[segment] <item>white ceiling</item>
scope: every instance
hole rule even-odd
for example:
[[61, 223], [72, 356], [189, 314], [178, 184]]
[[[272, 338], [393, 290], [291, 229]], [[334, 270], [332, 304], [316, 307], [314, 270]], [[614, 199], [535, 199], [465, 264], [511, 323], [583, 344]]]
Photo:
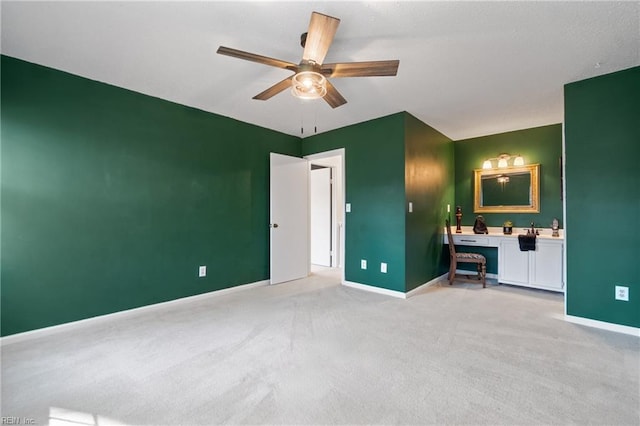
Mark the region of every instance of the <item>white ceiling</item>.
[[[322, 132], [405, 110], [454, 140], [555, 123], [563, 122], [563, 84], [640, 65], [640, 2], [347, 2], [341, 1], [305, 2], [187, 2], [15, 2], [1, 1], [1, 50], [7, 55], [293, 135], [310, 136], [315, 125]], [[333, 110], [323, 101], [301, 101], [284, 92], [265, 102], [250, 98], [291, 74], [287, 71], [214, 53], [221, 45], [297, 63], [301, 59], [300, 34], [306, 31], [312, 10], [342, 19], [325, 62], [337, 62], [400, 59], [398, 76], [331, 79], [349, 103]]]

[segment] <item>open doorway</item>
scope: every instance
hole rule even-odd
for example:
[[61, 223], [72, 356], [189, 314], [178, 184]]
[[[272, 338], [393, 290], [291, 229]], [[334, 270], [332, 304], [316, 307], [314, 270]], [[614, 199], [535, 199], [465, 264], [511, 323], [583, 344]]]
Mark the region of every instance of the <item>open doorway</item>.
[[333, 225], [334, 220], [333, 201], [334, 192], [333, 185], [333, 167], [310, 163], [309, 205], [310, 217], [310, 257], [311, 265], [330, 267], [334, 267], [337, 263], [335, 257], [336, 252], [333, 246], [335, 238], [334, 234]]
[[342, 270], [341, 277], [344, 282], [344, 261], [345, 209], [344, 148], [311, 155], [304, 157], [309, 160], [310, 168], [310, 248], [311, 268], [318, 267], [332, 268]]

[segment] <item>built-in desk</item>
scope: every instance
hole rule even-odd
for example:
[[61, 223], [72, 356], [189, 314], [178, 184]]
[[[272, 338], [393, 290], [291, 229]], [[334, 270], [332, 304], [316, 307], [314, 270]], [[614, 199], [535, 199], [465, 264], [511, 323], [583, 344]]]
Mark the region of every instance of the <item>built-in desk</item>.
[[[489, 227], [489, 234], [474, 234], [471, 227], [462, 227], [462, 233], [455, 233], [455, 227], [452, 227], [452, 237], [456, 246], [470, 246], [493, 247], [498, 248], [498, 281], [501, 283], [518, 285], [555, 291], [564, 292], [563, 271], [563, 255], [564, 237], [562, 229], [559, 237], [551, 237], [552, 231], [547, 228], [539, 229], [540, 233], [536, 239], [536, 251], [520, 251], [517, 234], [526, 234], [526, 229], [514, 228], [512, 235], [503, 235], [501, 227]], [[443, 238], [444, 243], [448, 244], [445, 228]]]

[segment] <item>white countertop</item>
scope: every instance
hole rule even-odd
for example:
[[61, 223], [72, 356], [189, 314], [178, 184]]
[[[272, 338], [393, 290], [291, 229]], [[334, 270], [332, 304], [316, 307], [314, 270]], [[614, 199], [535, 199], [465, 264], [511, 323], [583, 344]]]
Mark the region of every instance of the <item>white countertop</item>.
[[[503, 234], [503, 227], [488, 227], [488, 234], [484, 234], [490, 236], [497, 236], [509, 238], [510, 237], [515, 238], [519, 235], [527, 235], [527, 228], [513, 226], [513, 234], [507, 235]], [[552, 237], [552, 228], [534, 228], [539, 231], [538, 238], [560, 240], [564, 240], [564, 230], [559, 228], [559, 237]], [[456, 228], [454, 224], [451, 229], [453, 235], [458, 235], [479, 236], [483, 234], [475, 234], [473, 231], [473, 226], [461, 226], [462, 233], [455, 233]], [[446, 228], [444, 228], [444, 232], [446, 235]]]

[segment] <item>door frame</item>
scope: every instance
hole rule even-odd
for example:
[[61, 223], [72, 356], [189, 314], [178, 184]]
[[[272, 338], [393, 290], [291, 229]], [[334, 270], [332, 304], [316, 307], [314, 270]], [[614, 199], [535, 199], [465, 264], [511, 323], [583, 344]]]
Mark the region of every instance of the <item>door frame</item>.
[[341, 223], [335, 223], [338, 228], [340, 258], [339, 256], [338, 267], [341, 271], [341, 283], [344, 284], [345, 280], [345, 272], [346, 248], [345, 240], [346, 232], [346, 221], [347, 214], [345, 210], [346, 198], [346, 175], [345, 148], [341, 148], [308, 155], [303, 157], [312, 163], [316, 160], [320, 160], [332, 157], [339, 157], [340, 159], [339, 164], [341, 169], [338, 174], [340, 177], [338, 183], [334, 176], [334, 185], [339, 185], [341, 189], [341, 196], [336, 198], [336, 207], [337, 211], [341, 211], [343, 215]]

